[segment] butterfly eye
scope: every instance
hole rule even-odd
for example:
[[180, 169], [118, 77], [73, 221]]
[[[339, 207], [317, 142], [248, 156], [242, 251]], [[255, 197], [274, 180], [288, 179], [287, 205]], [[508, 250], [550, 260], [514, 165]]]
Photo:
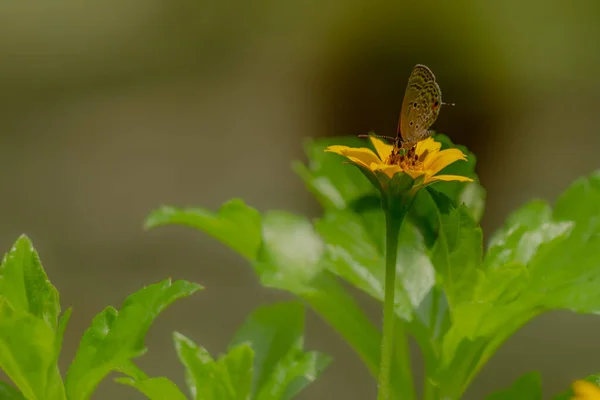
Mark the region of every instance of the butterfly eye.
[[439, 102], [436, 100], [433, 104], [433, 109], [437, 108], [439, 106]]

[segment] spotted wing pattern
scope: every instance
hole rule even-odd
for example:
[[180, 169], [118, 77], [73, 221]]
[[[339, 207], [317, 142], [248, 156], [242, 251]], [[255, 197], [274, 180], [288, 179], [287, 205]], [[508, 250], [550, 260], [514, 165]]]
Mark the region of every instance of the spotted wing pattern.
[[417, 142], [431, 135], [430, 127], [437, 119], [442, 101], [440, 88], [435, 79], [435, 77], [429, 68], [423, 65], [416, 65], [413, 70], [409, 78], [408, 83], [402, 105], [397, 137], [402, 139], [403, 145], [412, 146]]

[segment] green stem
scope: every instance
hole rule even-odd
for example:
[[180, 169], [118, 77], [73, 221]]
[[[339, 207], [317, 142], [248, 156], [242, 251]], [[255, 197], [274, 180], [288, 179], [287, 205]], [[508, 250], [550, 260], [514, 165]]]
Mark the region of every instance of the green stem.
[[428, 339], [428, 352], [427, 354], [423, 348], [425, 363], [425, 373], [423, 385], [423, 400], [435, 400], [439, 399], [439, 390], [436, 384], [433, 383], [432, 379], [439, 356], [439, 351], [436, 347], [436, 341], [434, 337], [436, 331], [439, 323], [439, 306], [441, 294], [440, 289], [436, 287], [432, 287], [432, 307], [430, 313], [429, 325], [432, 337]]
[[399, 345], [396, 353], [399, 360], [400, 373], [407, 382], [403, 382], [403, 391], [406, 395], [405, 399], [411, 399], [415, 397], [412, 379], [410, 357], [407, 338], [403, 323], [399, 321], [398, 332], [394, 333], [396, 318], [394, 309], [395, 295], [396, 268], [399, 232], [405, 212], [396, 213], [384, 204], [386, 216], [386, 252], [385, 285], [383, 325], [383, 333], [379, 377], [378, 400], [391, 400], [390, 375], [392, 360], [394, 352], [394, 341]]

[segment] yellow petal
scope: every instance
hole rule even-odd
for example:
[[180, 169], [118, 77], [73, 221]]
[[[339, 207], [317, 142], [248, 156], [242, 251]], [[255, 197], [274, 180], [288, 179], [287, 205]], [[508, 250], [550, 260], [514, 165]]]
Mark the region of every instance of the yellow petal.
[[428, 151], [431, 155], [431, 153], [435, 153], [440, 150], [441, 146], [441, 143], [435, 141], [433, 138], [430, 137], [417, 143], [415, 151], [418, 156], [419, 154], [419, 156], [426, 151]]
[[394, 146], [386, 143], [381, 140], [380, 139], [370, 135], [370, 139], [378, 154], [381, 160], [386, 161], [389, 157], [392, 151]]
[[425, 171], [407, 170], [403, 171], [414, 179], [426, 173]]
[[391, 178], [395, 174], [399, 172], [403, 172], [399, 165], [389, 165], [380, 163], [376, 164], [374, 163], [370, 165], [370, 169], [374, 171], [379, 170], [383, 172]]
[[436, 176], [430, 176], [426, 177], [424, 183], [425, 185], [436, 181], [454, 181], [467, 182], [471, 182], [474, 180], [473, 179], [466, 177], [458, 175], [438, 175]]
[[346, 156], [348, 160], [355, 164], [359, 166], [364, 167], [368, 169], [371, 169], [370, 166], [361, 160], [357, 158], [350, 156]]
[[446, 149], [433, 154], [429, 154], [424, 161], [424, 169], [426, 169], [429, 174], [433, 175], [435, 174], [447, 166], [459, 160], [466, 160], [466, 157], [459, 149], [453, 148], [449, 149]]
[[362, 164], [368, 167], [372, 163], [381, 163], [381, 160], [377, 157], [373, 151], [367, 148], [353, 148], [345, 146], [337, 145], [333, 145], [326, 148], [325, 151], [330, 152], [336, 153], [346, 157], [352, 161], [356, 163], [360, 162]]
[[600, 387], [590, 382], [580, 380], [573, 383], [573, 390], [577, 397], [578, 398], [588, 400], [600, 400]]

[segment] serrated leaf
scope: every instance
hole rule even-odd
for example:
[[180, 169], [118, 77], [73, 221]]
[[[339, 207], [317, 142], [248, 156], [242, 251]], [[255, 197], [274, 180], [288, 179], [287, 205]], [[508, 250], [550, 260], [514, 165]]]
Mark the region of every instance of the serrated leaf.
[[151, 378], [140, 369], [131, 361], [127, 361], [115, 370], [127, 375], [127, 377], [116, 378], [115, 381], [132, 387], [138, 390], [152, 400], [172, 399], [175, 400], [187, 400], [185, 396], [177, 386], [173, 382], [166, 378], [162, 377], [157, 377]]
[[218, 393], [222, 393], [215, 396], [215, 400], [226, 399], [236, 400], [241, 399], [250, 399], [253, 374], [253, 358], [254, 354], [252, 349], [247, 345], [240, 345], [231, 349], [228, 353], [217, 361], [217, 370], [223, 382], [228, 385], [223, 384], [221, 389]]
[[182, 209], [165, 206], [153, 211], [147, 218], [144, 226], [148, 229], [164, 225], [175, 224], [184, 225], [204, 231], [211, 236], [224, 243], [248, 259], [255, 259], [261, 240], [260, 214], [254, 209], [246, 205], [242, 200], [234, 199], [224, 204], [217, 213], [200, 208], [190, 208]]
[[[255, 271], [265, 286], [290, 292], [298, 296], [308, 303], [317, 313], [338, 331], [363, 360], [373, 375], [377, 375], [379, 361], [380, 341], [380, 332], [367, 317], [353, 298], [334, 276], [321, 265], [321, 258], [324, 252], [323, 243], [308, 221], [304, 218], [281, 212], [271, 212], [266, 215], [262, 223], [262, 242], [257, 256], [251, 259]], [[218, 218], [210, 228], [206, 229], [209, 234], [214, 230], [221, 231]], [[243, 247], [232, 245], [231, 247], [238, 252], [243, 251]], [[226, 237], [216, 237], [226, 244], [230, 243]], [[188, 387], [196, 386], [193, 381], [189, 380]], [[198, 229], [205, 230], [200, 224]]]
[[531, 372], [522, 376], [513, 383], [510, 388], [500, 391], [486, 397], [486, 400], [542, 400], [542, 386], [541, 377], [538, 372]]
[[235, 335], [230, 347], [234, 347], [244, 343], [249, 344], [254, 351], [254, 368], [253, 393], [256, 399], [288, 399], [298, 393], [318, 376], [330, 361], [329, 357], [316, 352], [307, 353], [303, 352], [304, 307], [298, 302], [287, 302], [261, 307], [254, 311]]
[[70, 399], [88, 399], [99, 382], [111, 371], [144, 352], [144, 337], [151, 323], [161, 311], [178, 298], [188, 296], [202, 287], [198, 285], [184, 281], [176, 281], [172, 283], [170, 278], [159, 283], [148, 286], [129, 296], [118, 313], [114, 308], [109, 307], [95, 317], [91, 327], [84, 334], [74, 360], [69, 369], [66, 380], [67, 393]]
[[179, 359], [185, 368], [186, 383], [193, 399], [208, 399], [211, 392], [211, 375], [214, 368], [214, 360], [206, 349], [199, 346], [190, 339], [176, 331], [173, 336], [176, 351]]
[[253, 350], [247, 345], [243, 344], [233, 348], [225, 355], [214, 361], [208, 351], [180, 333], [174, 333], [175, 346], [180, 360], [186, 368], [186, 380], [193, 399], [204, 400], [229, 400], [248, 399], [251, 392], [253, 368]]
[[72, 308], [70, 306], [63, 314], [59, 319], [56, 331], [55, 348], [55, 360], [57, 361], [61, 351], [63, 342], [64, 332], [69, 321], [72, 312]]
[[255, 400], [269, 400], [273, 399], [284, 400], [288, 400], [294, 398], [305, 387], [316, 379], [331, 361], [331, 357], [317, 352], [304, 352], [298, 346], [291, 349], [286, 356], [277, 362], [274, 369], [260, 388]]
[[51, 327], [42, 319], [13, 308], [5, 297], [0, 297], [0, 367], [21, 391], [24, 396], [29, 399], [45, 399], [49, 370], [55, 366], [53, 363], [55, 347], [54, 346], [55, 334]]
[[4, 257], [0, 270], [0, 354], [0, 366], [19, 388], [25, 397], [35, 399], [64, 399], [65, 395], [62, 380], [56, 363], [62, 340], [62, 326], [57, 326], [57, 320], [60, 309], [57, 291], [49, 281], [31, 241], [23, 234], [16, 242], [9, 253]]
[[600, 309], [600, 293], [597, 289], [600, 284], [600, 214], [600, 173], [595, 173], [590, 176], [577, 181], [558, 199], [552, 218], [562, 224], [575, 224], [569, 232], [554, 240], [551, 245], [544, 246], [532, 258], [529, 267], [531, 271], [531, 283], [530, 290], [542, 296], [542, 304], [548, 309], [568, 309], [578, 312], [586, 312], [597, 313]]
[[540, 201], [532, 201], [511, 214], [503, 228], [494, 234], [491, 239], [484, 263], [487, 268], [493, 268], [514, 262], [528, 265], [530, 261], [542, 244], [548, 243], [558, 238], [568, 236], [574, 223], [568, 221], [562, 222], [552, 222], [552, 212], [550, 207], [547, 203]]
[[177, 386], [170, 380], [164, 377], [159, 377], [143, 379], [140, 380], [130, 377], [115, 378], [116, 382], [133, 387], [139, 391], [151, 400], [163, 400], [167, 399], [172, 400], [188, 400]]
[[0, 270], [0, 295], [6, 298], [14, 308], [30, 314], [44, 320], [52, 329], [56, 329], [57, 319], [60, 312], [60, 305], [58, 299], [58, 292], [50, 282], [42, 266], [38, 255], [27, 236], [22, 235], [13, 246], [9, 253], [5, 255]]
[[[545, 311], [559, 308], [595, 313], [600, 309], [600, 294], [597, 290], [600, 280], [600, 200], [600, 174], [593, 174], [587, 178], [579, 180], [560, 197], [553, 213], [546, 203], [539, 201], [530, 202], [512, 214], [503, 228], [492, 237], [483, 268], [473, 275], [471, 288], [462, 292], [463, 296], [451, 305], [453, 324], [444, 338], [441, 363], [450, 365], [462, 359], [467, 359], [480, 352], [478, 362], [469, 366], [471, 371], [462, 370], [460, 365], [448, 369], [447, 382], [469, 382], [480, 368], [506, 339], [529, 320]], [[481, 349], [468, 345], [472, 342], [484, 342]], [[454, 396], [461, 394], [464, 386], [455, 388]], [[445, 243], [441, 240], [436, 243], [436, 247]]]
[[236, 333], [230, 344], [230, 348], [243, 344], [249, 344], [255, 353], [254, 360], [254, 371], [253, 392], [260, 388], [273, 372], [277, 363], [288, 354], [298, 341], [302, 341], [304, 326], [304, 309], [300, 303], [290, 302], [261, 307], [257, 309], [247, 318], [245, 323]]

